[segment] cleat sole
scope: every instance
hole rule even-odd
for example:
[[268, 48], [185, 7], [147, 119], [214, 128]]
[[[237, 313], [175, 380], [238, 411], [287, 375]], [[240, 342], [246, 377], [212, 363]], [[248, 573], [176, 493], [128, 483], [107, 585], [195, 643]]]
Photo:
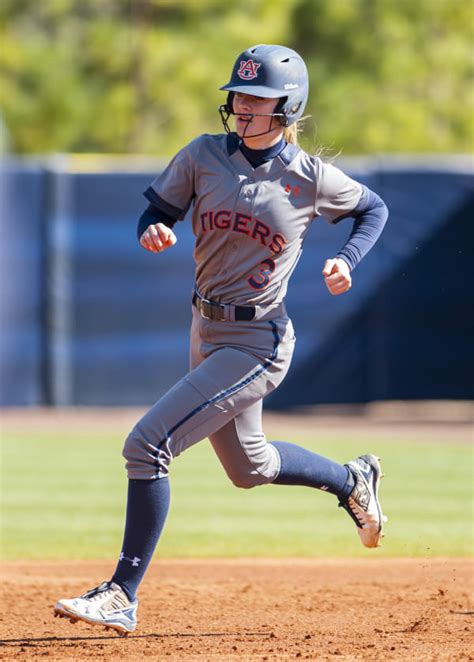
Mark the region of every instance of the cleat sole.
[[120, 626], [109, 625], [92, 620], [85, 617], [71, 614], [65, 610], [55, 608], [54, 612], [54, 616], [68, 619], [73, 625], [79, 621], [81, 621], [91, 625], [98, 625], [104, 627], [106, 631], [111, 630], [115, 631], [120, 637], [126, 637], [131, 632], [119, 627]]

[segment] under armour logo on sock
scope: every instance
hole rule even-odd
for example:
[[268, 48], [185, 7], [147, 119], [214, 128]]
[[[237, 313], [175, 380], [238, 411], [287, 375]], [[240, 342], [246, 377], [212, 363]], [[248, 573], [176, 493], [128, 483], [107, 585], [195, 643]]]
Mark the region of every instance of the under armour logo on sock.
[[126, 556], [121, 552], [119, 560], [123, 562], [123, 560], [131, 562], [132, 566], [134, 567], [138, 567], [141, 560], [140, 558], [135, 556], [133, 559]]

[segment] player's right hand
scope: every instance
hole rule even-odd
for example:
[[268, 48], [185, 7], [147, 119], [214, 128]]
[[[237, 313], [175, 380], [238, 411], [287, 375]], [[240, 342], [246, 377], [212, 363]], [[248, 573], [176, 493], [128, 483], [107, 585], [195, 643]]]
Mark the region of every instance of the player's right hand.
[[153, 253], [158, 253], [172, 246], [176, 243], [177, 239], [172, 229], [162, 223], [159, 223], [149, 226], [142, 235], [140, 239], [140, 243], [143, 248]]

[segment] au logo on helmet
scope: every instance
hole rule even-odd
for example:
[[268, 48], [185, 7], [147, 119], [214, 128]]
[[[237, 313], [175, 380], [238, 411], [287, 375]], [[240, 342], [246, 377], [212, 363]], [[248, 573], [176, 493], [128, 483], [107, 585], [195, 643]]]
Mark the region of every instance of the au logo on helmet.
[[248, 60], [244, 60], [240, 61], [239, 69], [238, 69], [237, 73], [240, 78], [245, 80], [249, 80], [253, 79], [257, 77], [257, 72], [261, 64], [250, 59]]

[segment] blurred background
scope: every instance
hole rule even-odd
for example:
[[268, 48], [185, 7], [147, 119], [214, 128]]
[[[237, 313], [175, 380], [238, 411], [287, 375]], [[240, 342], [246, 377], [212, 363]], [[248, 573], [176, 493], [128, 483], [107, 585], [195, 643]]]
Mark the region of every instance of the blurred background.
[[3, 0], [0, 6], [0, 212], [0, 405], [145, 405], [154, 401], [186, 372], [193, 268], [193, 236], [186, 220], [177, 227], [178, 245], [158, 257], [142, 251], [135, 237], [136, 222], [146, 204], [143, 192], [173, 154], [198, 134], [222, 132], [217, 107], [226, 97], [218, 88], [227, 81], [235, 59], [242, 50], [256, 43], [280, 43], [298, 50], [309, 67], [311, 90], [302, 145], [309, 153], [323, 149], [326, 157], [383, 196], [390, 210], [390, 219], [379, 243], [355, 272], [351, 294], [331, 299], [320, 277], [323, 262], [337, 251], [351, 230], [350, 220], [331, 228], [320, 219], [313, 226], [289, 288], [288, 305], [298, 339], [293, 365], [283, 385], [268, 398], [267, 407], [279, 410], [305, 406], [397, 400], [471, 400], [473, 395], [472, 305], [473, 187], [473, 5], [471, 0], [186, 0]]
[[[0, 13], [0, 404], [2, 448], [0, 456], [1, 553], [8, 559], [110, 558], [120, 547], [126, 480], [120, 453], [123, 437], [143, 411], [187, 371], [191, 292], [193, 284], [193, 236], [188, 218], [177, 226], [177, 246], [159, 256], [144, 252], [136, 238], [136, 223], [147, 203], [142, 193], [176, 151], [202, 132], [222, 133], [217, 108], [226, 98], [218, 88], [227, 81], [239, 52], [257, 43], [280, 43], [299, 50], [309, 68], [311, 88], [302, 145], [309, 153], [319, 152], [384, 197], [391, 214], [380, 241], [354, 272], [351, 293], [331, 298], [320, 276], [324, 260], [337, 252], [352, 228], [349, 219], [332, 228], [322, 218], [313, 224], [290, 285], [287, 303], [297, 334], [295, 357], [285, 382], [266, 400], [265, 429], [269, 438], [288, 439], [342, 463], [364, 451], [380, 454], [387, 477], [383, 487], [384, 508], [390, 519], [383, 556], [472, 556], [472, 477], [473, 322], [472, 287], [474, 201], [473, 190], [473, 0], [1, 0]], [[335, 516], [333, 500], [320, 499], [304, 488], [233, 491], [209, 444], [202, 442], [173, 463], [173, 514], [159, 547], [161, 556], [364, 556], [350, 518]]]

